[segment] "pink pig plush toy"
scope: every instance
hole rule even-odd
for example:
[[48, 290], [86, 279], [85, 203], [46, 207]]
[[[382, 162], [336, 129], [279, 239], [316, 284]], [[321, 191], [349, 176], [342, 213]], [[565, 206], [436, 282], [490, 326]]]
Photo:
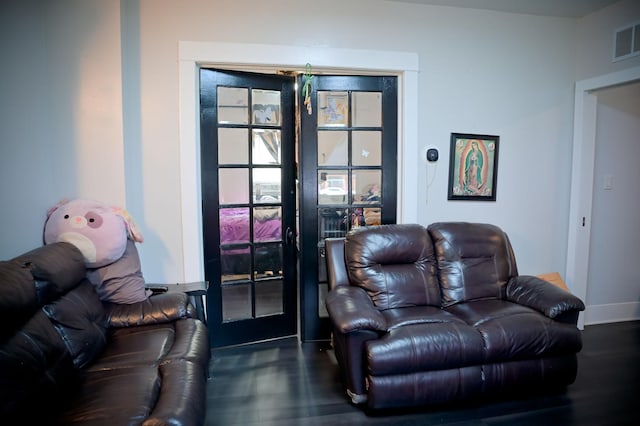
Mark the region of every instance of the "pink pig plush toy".
[[140, 302], [147, 299], [151, 292], [145, 289], [145, 281], [141, 272], [140, 262], [135, 242], [143, 242], [143, 237], [132, 218], [123, 208], [111, 207], [96, 201], [87, 199], [76, 199], [70, 201], [64, 200], [48, 210], [44, 233], [44, 243], [67, 242], [73, 244], [82, 252], [88, 272], [87, 277], [95, 286], [101, 300], [116, 303], [128, 304]]

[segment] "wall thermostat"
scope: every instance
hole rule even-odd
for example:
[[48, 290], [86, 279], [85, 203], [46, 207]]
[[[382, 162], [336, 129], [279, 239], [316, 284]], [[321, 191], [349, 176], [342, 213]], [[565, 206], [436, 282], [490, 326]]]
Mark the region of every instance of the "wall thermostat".
[[439, 156], [438, 150], [435, 148], [428, 148], [426, 152], [426, 157], [427, 161], [432, 162], [434, 162], [438, 160]]

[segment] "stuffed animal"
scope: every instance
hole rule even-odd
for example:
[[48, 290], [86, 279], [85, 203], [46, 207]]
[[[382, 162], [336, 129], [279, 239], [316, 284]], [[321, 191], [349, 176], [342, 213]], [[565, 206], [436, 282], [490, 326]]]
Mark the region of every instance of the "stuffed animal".
[[116, 303], [130, 304], [140, 302], [147, 299], [151, 292], [145, 289], [145, 281], [141, 271], [140, 262], [135, 243], [143, 241], [143, 237], [132, 218], [124, 209], [106, 205], [97, 201], [86, 199], [75, 199], [70, 201], [63, 200], [48, 210], [44, 233], [44, 244], [64, 241], [73, 244], [82, 252], [88, 272], [87, 277], [95, 285], [101, 300]]

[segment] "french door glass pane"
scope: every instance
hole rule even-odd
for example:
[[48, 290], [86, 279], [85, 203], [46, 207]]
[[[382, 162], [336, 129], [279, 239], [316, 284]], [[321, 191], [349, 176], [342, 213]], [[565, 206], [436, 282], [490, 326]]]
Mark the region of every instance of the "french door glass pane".
[[220, 224], [224, 224], [225, 227], [220, 234], [220, 242], [222, 245], [229, 244], [248, 243], [250, 239], [249, 212], [249, 208], [242, 207], [244, 208], [219, 208]]
[[348, 192], [349, 188], [348, 179], [348, 170], [318, 170], [318, 204], [344, 204], [348, 203]]
[[329, 316], [326, 306], [325, 302], [328, 292], [328, 284], [324, 283], [320, 283], [318, 287], [318, 293], [319, 291], [318, 300], [319, 300], [318, 307], [318, 316], [321, 318], [328, 318]]
[[348, 163], [348, 131], [318, 131], [318, 166], [346, 166]]
[[279, 165], [281, 162], [280, 153], [281, 155], [280, 138], [280, 130], [254, 129], [252, 133], [253, 146], [252, 157], [253, 164], [266, 165]]
[[222, 283], [240, 280], [248, 280], [251, 276], [250, 247], [248, 244], [226, 248], [222, 247], [220, 248], [221, 260], [221, 279]]
[[279, 242], [278, 244], [273, 244], [255, 245], [255, 265], [254, 269], [255, 279], [259, 279], [277, 277], [282, 277], [282, 246]]
[[347, 127], [348, 125], [349, 110], [348, 105], [348, 92], [340, 91], [318, 91], [318, 112], [317, 114], [319, 127], [327, 126], [332, 127]]
[[220, 127], [218, 130], [218, 163], [223, 165], [232, 164], [248, 164], [248, 130], [245, 128], [228, 128]]
[[279, 203], [281, 199], [281, 168], [253, 168], [252, 172], [253, 176], [253, 199], [254, 203]]
[[256, 317], [280, 314], [283, 312], [283, 284], [282, 280], [270, 280], [256, 283]]
[[377, 169], [375, 170], [353, 170], [354, 193], [355, 191], [354, 200], [355, 203], [380, 203], [381, 190], [382, 186], [382, 175], [381, 170]]
[[251, 288], [250, 284], [237, 284], [233, 285], [222, 285], [222, 309], [223, 321], [226, 322], [237, 320], [252, 318], [251, 305]]
[[239, 124], [244, 125], [248, 124], [248, 114], [249, 110], [248, 105], [248, 89], [244, 88], [230, 87], [218, 87], [217, 90], [218, 108], [217, 109], [218, 123], [223, 124]]
[[377, 226], [381, 225], [381, 207], [363, 207], [363, 213], [364, 221], [366, 226]]
[[255, 124], [267, 126], [279, 126], [281, 123], [281, 100], [280, 91], [256, 89], [252, 89], [252, 124]]
[[327, 207], [319, 209], [319, 235], [322, 242], [320, 247], [324, 247], [323, 239], [328, 238], [341, 237], [345, 236], [348, 229], [348, 209], [344, 208], [332, 208]]
[[281, 207], [256, 207], [254, 210], [254, 240], [258, 242], [279, 241], [281, 236], [282, 222]]
[[248, 168], [221, 168], [219, 171], [219, 200], [220, 204], [244, 204], [249, 202], [249, 179]]
[[355, 166], [381, 166], [382, 162], [381, 156], [382, 136], [382, 131], [352, 131], [352, 164]]
[[379, 92], [354, 92], [352, 101], [353, 105], [353, 127], [378, 127], [382, 126], [382, 94]]

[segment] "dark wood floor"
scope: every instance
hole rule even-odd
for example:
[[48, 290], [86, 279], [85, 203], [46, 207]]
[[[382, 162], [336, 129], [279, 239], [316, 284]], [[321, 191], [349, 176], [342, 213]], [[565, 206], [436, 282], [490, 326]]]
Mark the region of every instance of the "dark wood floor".
[[586, 326], [583, 332], [583, 349], [579, 355], [579, 367], [577, 380], [563, 392], [549, 395], [536, 395], [509, 400], [460, 405], [435, 409], [405, 410], [397, 412], [376, 414], [368, 413], [348, 401], [341, 383], [339, 371], [328, 344], [300, 344], [294, 338], [240, 347], [217, 350], [212, 353], [207, 400], [207, 425], [371, 425], [558, 425], [635, 425], [640, 423], [640, 321], [608, 324]]

